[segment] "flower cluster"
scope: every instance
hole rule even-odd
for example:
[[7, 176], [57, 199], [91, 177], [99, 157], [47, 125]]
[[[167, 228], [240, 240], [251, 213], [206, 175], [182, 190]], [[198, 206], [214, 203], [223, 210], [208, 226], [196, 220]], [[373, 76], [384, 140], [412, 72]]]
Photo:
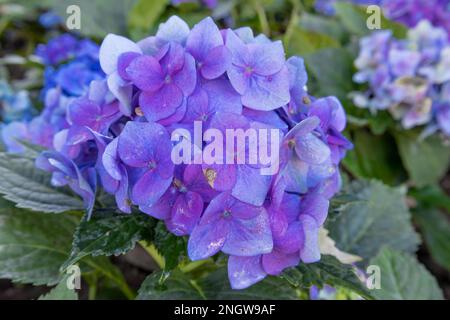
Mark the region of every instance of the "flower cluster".
[[[247, 287], [270, 275], [277, 275], [288, 267], [319, 260], [318, 233], [327, 216], [329, 200], [340, 188], [339, 162], [351, 145], [341, 133], [346, 125], [346, 116], [340, 103], [335, 97], [313, 98], [306, 90], [307, 75], [301, 57], [286, 58], [281, 41], [273, 42], [263, 35], [254, 36], [250, 28], [220, 30], [211, 18], [206, 18], [190, 29], [184, 21], [175, 16], [159, 26], [158, 33], [136, 43], [121, 36], [109, 34], [100, 46], [99, 61], [106, 78], [92, 81], [86, 93], [68, 104], [66, 120], [69, 125], [54, 136], [53, 149], [42, 153], [36, 162], [39, 168], [52, 172], [54, 185], [68, 185], [83, 198], [90, 215], [94, 203], [97, 186], [114, 196], [118, 209], [129, 214], [133, 207], [165, 222], [168, 229], [177, 236], [189, 236], [188, 253], [192, 260], [206, 259], [221, 251], [230, 256], [228, 261], [229, 277], [232, 287], [238, 289]], [[272, 175], [262, 175], [263, 161], [249, 162], [229, 162], [217, 155], [218, 142], [206, 136], [210, 128], [224, 134], [229, 129], [243, 130], [275, 129], [281, 142], [271, 154], [276, 155], [277, 171]], [[173, 150], [181, 145], [187, 145], [189, 150], [214, 150], [218, 162], [192, 162], [177, 164], [173, 161]], [[242, 148], [225, 145], [231, 160], [241, 157], [241, 152], [256, 146], [249, 142]], [[201, 125], [200, 140], [189, 138]]]
[[407, 25], [409, 27], [414, 27], [422, 20], [428, 20], [433, 26], [440, 27], [446, 30], [447, 34], [450, 34], [450, 0], [385, 0], [383, 2], [383, 10], [387, 17], [391, 19]]
[[2, 131], [2, 138], [9, 152], [23, 152], [23, 146], [16, 140], [27, 140], [35, 144], [50, 148], [54, 147], [54, 136], [69, 126], [66, 115], [68, 106], [72, 100], [83, 95], [88, 91], [91, 81], [103, 79], [104, 75], [101, 70], [98, 58], [99, 46], [87, 39], [79, 39], [69, 34], [64, 34], [49, 41], [46, 45], [42, 44], [37, 47], [36, 54], [45, 66], [44, 75], [44, 86], [41, 95], [44, 105], [43, 111], [35, 118], [25, 117], [15, 118], [14, 121], [5, 126]]
[[[409, 27], [415, 27], [420, 21], [425, 20], [429, 21], [433, 26], [442, 28], [446, 30], [447, 34], [450, 34], [450, 0], [341, 0], [343, 1], [360, 5], [377, 5], [381, 7], [385, 16], [392, 20], [403, 24]], [[334, 15], [335, 11], [334, 4], [339, 0], [316, 0], [314, 4], [316, 11], [326, 15]]]
[[[380, 5], [384, 1], [382, 0], [316, 0], [314, 3], [314, 7], [316, 11], [322, 13], [322, 14], [330, 16], [335, 14], [335, 9], [334, 7], [335, 3], [339, 1], [351, 3], [359, 5]], [[390, 1], [394, 2], [397, 0], [392, 0]]]
[[20, 151], [22, 147], [17, 141], [11, 137], [16, 134], [14, 133], [19, 132], [18, 136], [22, 130], [22, 121], [27, 121], [31, 119], [36, 112], [32, 105], [32, 104], [27, 91], [21, 91], [15, 92], [6, 81], [2, 80], [0, 83], [0, 127], [1, 137], [7, 149], [12, 152]]
[[425, 20], [409, 31], [407, 39], [395, 39], [390, 31], [380, 31], [362, 39], [360, 43], [360, 52], [355, 64], [358, 70], [354, 77], [354, 82], [368, 84], [368, 91], [354, 93], [354, 102], [358, 107], [368, 108], [373, 111], [380, 110], [389, 110], [393, 117], [401, 121], [402, 126], [406, 129], [422, 125], [427, 125], [426, 132], [430, 133], [440, 130], [450, 137], [450, 45], [445, 30], [432, 27], [430, 23]]

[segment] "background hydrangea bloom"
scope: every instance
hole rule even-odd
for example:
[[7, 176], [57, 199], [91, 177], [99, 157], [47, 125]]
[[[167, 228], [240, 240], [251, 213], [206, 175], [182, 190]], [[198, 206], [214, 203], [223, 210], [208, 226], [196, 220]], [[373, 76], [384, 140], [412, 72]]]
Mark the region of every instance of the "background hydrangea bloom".
[[[163, 221], [171, 232], [179, 236], [188, 236], [188, 255], [193, 260], [205, 259], [221, 251], [229, 256], [229, 276], [232, 287], [238, 289], [247, 287], [269, 275], [277, 275], [287, 267], [319, 260], [318, 231], [326, 219], [329, 199], [340, 189], [339, 162], [351, 145], [342, 135], [346, 122], [344, 110], [335, 97], [317, 99], [309, 95], [306, 88], [307, 77], [302, 58], [296, 57], [286, 60], [281, 41], [272, 42], [265, 36], [255, 36], [248, 30], [220, 30], [210, 17], [205, 19], [191, 29], [179, 17], [172, 17], [159, 27], [157, 34], [137, 42], [115, 35], [107, 35], [100, 48], [99, 62], [104, 73], [76, 98], [70, 96], [63, 113], [55, 117], [67, 90], [61, 89], [48, 97], [47, 107], [42, 116], [65, 121], [54, 135], [53, 151], [44, 153], [38, 162], [39, 167], [52, 172], [57, 185], [69, 184], [85, 201], [89, 211], [92, 207], [92, 198], [97, 186], [114, 196], [119, 210], [130, 214], [132, 207]], [[216, 129], [224, 133], [226, 129], [277, 128], [282, 142], [280, 150], [270, 150], [281, 155], [279, 170], [273, 175], [260, 175], [261, 164], [174, 164], [171, 159], [172, 148], [180, 142], [171, 141], [170, 134], [178, 128], [193, 133], [194, 121], [200, 121], [205, 129]], [[204, 150], [210, 143], [189, 141], [191, 147]], [[62, 180], [62, 173], [69, 173], [70, 181]], [[231, 150], [236, 158], [242, 150]]]
[[357, 106], [369, 109], [374, 112], [387, 109], [402, 125], [406, 129], [426, 124], [428, 133], [439, 130], [448, 135], [447, 110], [448, 96], [446, 92], [450, 78], [449, 69], [445, 67], [447, 64], [450, 47], [446, 32], [442, 29], [433, 27], [428, 21], [422, 21], [413, 29], [409, 31], [407, 39], [401, 40], [395, 39], [389, 31], [378, 31], [360, 41], [360, 53], [355, 63], [358, 71], [354, 76], [354, 82], [367, 84], [369, 88], [366, 92], [359, 92], [354, 94], [354, 101]]

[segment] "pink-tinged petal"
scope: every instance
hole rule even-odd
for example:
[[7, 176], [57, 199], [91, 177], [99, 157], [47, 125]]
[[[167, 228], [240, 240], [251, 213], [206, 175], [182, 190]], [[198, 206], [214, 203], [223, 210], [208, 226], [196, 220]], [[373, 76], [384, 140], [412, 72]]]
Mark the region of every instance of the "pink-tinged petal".
[[290, 224], [285, 234], [281, 237], [274, 240], [274, 244], [277, 249], [282, 252], [287, 254], [291, 254], [299, 251], [304, 242], [302, 224], [298, 221]]
[[177, 109], [183, 102], [183, 93], [176, 85], [172, 84], [166, 84], [159, 90], [155, 92], [151, 92], [145, 91], [141, 92], [139, 99], [139, 103], [145, 116], [148, 121], [156, 121], [167, 118], [175, 113]]
[[203, 62], [200, 71], [203, 77], [207, 79], [215, 79], [225, 73], [229, 68], [231, 64], [231, 54], [228, 48], [224, 46], [220, 46], [210, 50], [206, 58]]
[[307, 215], [300, 215], [299, 220], [301, 224], [303, 232], [303, 244], [300, 250], [300, 257], [303, 262], [307, 263], [311, 263], [316, 262], [320, 260], [320, 253], [318, 237], [319, 232], [319, 228], [317, 225], [315, 219]]
[[299, 264], [300, 260], [298, 252], [289, 254], [283, 253], [275, 249], [270, 253], [262, 256], [262, 264], [264, 271], [271, 275], [275, 276], [280, 275], [283, 270], [287, 268], [296, 266]]
[[132, 52], [141, 53], [141, 49], [135, 43], [128, 39], [124, 37], [113, 34], [108, 34], [103, 41], [100, 47], [99, 52], [99, 57], [100, 65], [103, 71], [108, 75], [116, 71], [117, 69], [118, 60], [120, 55], [126, 52]]
[[140, 89], [144, 91], [157, 91], [163, 86], [164, 82], [164, 74], [162, 69], [158, 61], [154, 57], [142, 55], [132, 61], [126, 69], [126, 72], [132, 82]]
[[120, 110], [123, 114], [127, 116], [131, 115], [131, 103], [133, 90], [133, 86], [124, 82], [120, 77], [118, 73], [114, 72], [108, 76], [107, 81], [108, 87], [112, 94], [119, 100], [120, 104]]
[[132, 197], [133, 203], [138, 204], [136, 205], [150, 206], [154, 205], [161, 197], [169, 187], [172, 181], [172, 178], [166, 179], [161, 178], [159, 175], [152, 171], [147, 171], [136, 183], [132, 189]]
[[166, 220], [170, 218], [172, 210], [178, 197], [179, 193], [175, 187], [170, 187], [159, 200], [154, 205], [150, 206], [140, 206], [139, 209], [143, 212], [148, 214], [151, 216], [161, 220]]
[[289, 84], [289, 73], [287, 67], [283, 67], [280, 72], [270, 76], [263, 77], [254, 75], [249, 87], [242, 96], [242, 101], [243, 105], [256, 110], [268, 111], [276, 109], [285, 105], [290, 101]]
[[[259, 168], [253, 168], [247, 165], [237, 165], [237, 174], [236, 183], [232, 190], [232, 195], [241, 201], [257, 206], [261, 206], [265, 200], [271, 184], [272, 176], [262, 175]], [[249, 189], [252, 192], [248, 192]]]
[[249, 90], [250, 84], [250, 77], [246, 75], [243, 68], [241, 67], [232, 65], [227, 71], [227, 74], [231, 84], [236, 91], [241, 95], [243, 95]]
[[250, 44], [249, 47], [250, 52], [252, 55], [253, 62], [252, 66], [253, 66], [255, 72], [260, 75], [267, 76], [272, 75], [280, 71], [284, 67], [285, 61], [285, 56], [283, 46], [281, 41], [277, 41], [264, 44]]
[[207, 17], [195, 25], [191, 31], [187, 39], [186, 43], [186, 47], [189, 53], [190, 53], [194, 56], [197, 61], [203, 61], [210, 50], [216, 47], [223, 45], [223, 40], [219, 30], [217, 26], [211, 18]]
[[117, 70], [122, 79], [127, 80], [131, 80], [130, 76], [129, 75], [126, 70], [132, 61], [136, 59], [137, 57], [141, 56], [141, 54], [134, 52], [127, 52], [120, 55], [118, 61], [118, 65]]
[[320, 164], [326, 161], [330, 156], [331, 152], [327, 144], [326, 144], [315, 135], [311, 133], [309, 133], [303, 136], [299, 135], [295, 138], [295, 150], [297, 155], [301, 160], [306, 162], [310, 164]]
[[180, 70], [173, 74], [173, 83], [181, 89], [183, 93], [186, 97], [190, 95], [194, 92], [197, 82], [197, 73], [195, 65], [195, 61], [193, 57], [187, 52], [184, 56], [184, 66]]
[[259, 207], [259, 214], [253, 218], [249, 219], [240, 219], [233, 217], [233, 209], [231, 215], [232, 219], [230, 223], [230, 230], [222, 249], [223, 252], [231, 255], [242, 256], [252, 256], [271, 252], [273, 248], [273, 241], [267, 212], [263, 207]]
[[329, 201], [320, 194], [312, 193], [304, 197], [300, 205], [300, 214], [303, 215], [305, 214], [310, 216], [315, 219], [318, 226], [322, 225], [325, 221], [328, 214], [329, 205]]
[[205, 259], [215, 254], [220, 251], [224, 243], [229, 232], [229, 224], [222, 219], [215, 219], [212, 221], [208, 221], [208, 223], [200, 223], [193, 229], [188, 242], [188, 254], [190, 259], [194, 261]]
[[259, 256], [249, 257], [230, 256], [228, 262], [228, 275], [229, 279], [232, 289], [238, 290], [247, 288], [256, 283], [264, 279], [268, 274], [263, 270], [261, 262], [261, 256], [257, 255]]
[[156, 161], [157, 155], [162, 152], [165, 155], [170, 154], [171, 147], [170, 138], [165, 128], [156, 123], [132, 122], [128, 122], [125, 126], [118, 140], [118, 153], [122, 161], [126, 164], [133, 167], [147, 167], [150, 161]]
[[203, 211], [203, 202], [202, 197], [198, 194], [194, 192], [189, 191], [179, 195], [173, 207], [170, 219], [166, 223], [169, 230], [176, 235], [179, 236], [187, 235], [191, 233], [194, 227], [198, 222]]

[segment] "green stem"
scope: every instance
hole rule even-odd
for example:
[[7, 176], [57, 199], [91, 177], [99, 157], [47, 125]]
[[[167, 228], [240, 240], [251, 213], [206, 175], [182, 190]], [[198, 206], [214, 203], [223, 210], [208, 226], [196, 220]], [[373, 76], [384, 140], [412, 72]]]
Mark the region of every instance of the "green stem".
[[299, 0], [291, 0], [292, 6], [292, 10], [289, 22], [285, 32], [284, 39], [285, 47], [288, 48], [289, 46], [290, 41], [295, 28], [297, 26], [300, 19], [301, 4]]
[[205, 300], [207, 300], [207, 298], [202, 289], [195, 280], [190, 280], [190, 284], [197, 290], [201, 297]]
[[106, 270], [91, 260], [87, 259], [85, 263], [96, 269], [106, 277], [116, 283], [116, 284], [123, 293], [127, 298], [127, 299], [132, 300], [134, 299], [136, 295], [126, 282], [122, 277], [119, 277]]
[[253, 0], [252, 3], [254, 8], [257, 13], [261, 28], [262, 31], [265, 35], [270, 36], [270, 28], [266, 14], [264, 9], [260, 2], [257, 0]]
[[141, 241], [139, 241], [139, 243], [153, 259], [156, 262], [160, 269], [164, 269], [165, 267], [165, 261], [164, 257], [160, 255], [156, 248], [153, 244], [146, 244], [145, 242]]
[[187, 264], [183, 266], [180, 266], [180, 270], [184, 273], [186, 273], [190, 272], [203, 265], [206, 263], [211, 261], [211, 259], [206, 259], [204, 260], [194, 261]]

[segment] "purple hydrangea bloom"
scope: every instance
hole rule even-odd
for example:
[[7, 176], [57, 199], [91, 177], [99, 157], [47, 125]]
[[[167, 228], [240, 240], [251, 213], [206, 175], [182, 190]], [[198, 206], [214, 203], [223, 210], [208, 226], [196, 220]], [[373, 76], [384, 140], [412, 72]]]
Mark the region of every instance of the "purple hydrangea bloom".
[[128, 122], [124, 128], [118, 140], [117, 153], [123, 163], [135, 169], [140, 169], [141, 176], [135, 183], [132, 192], [132, 198], [133, 202], [139, 205], [148, 206], [155, 204], [168, 188], [172, 181], [174, 169], [174, 165], [170, 158], [171, 150], [171, 141], [166, 129], [162, 126], [156, 123]]
[[96, 174], [93, 168], [87, 168], [84, 170], [80, 170], [78, 166], [71, 160], [65, 157], [61, 154], [57, 152], [45, 151], [36, 159], [36, 166], [41, 169], [48, 171], [52, 173], [52, 184], [58, 187], [68, 185], [75, 192], [83, 198], [89, 216], [91, 215], [95, 200], [96, 186]]
[[188, 248], [189, 257], [193, 260], [200, 260], [211, 256], [221, 250], [229, 255], [250, 256], [269, 252], [272, 250], [273, 244], [268, 216], [266, 210], [262, 207], [253, 206], [242, 202], [233, 197], [228, 191], [220, 194], [212, 200], [206, 209], [199, 223], [193, 231], [189, 239]]
[[450, 46], [445, 30], [438, 28], [434, 28], [428, 21], [422, 21], [413, 29], [409, 31], [407, 39], [401, 40], [395, 39], [389, 31], [378, 31], [360, 41], [361, 51], [355, 62], [358, 71], [354, 76], [354, 81], [358, 83], [367, 83], [369, 88], [366, 92], [357, 92], [353, 94], [354, 101], [357, 106], [370, 109], [373, 113], [379, 110], [388, 110], [395, 119], [399, 120], [405, 129], [426, 125], [426, 132], [430, 133], [439, 130], [448, 135], [448, 131], [446, 127], [446, 104], [449, 100], [446, 89], [450, 80], [450, 74], [448, 66], [450, 65]]
[[[326, 219], [329, 200], [340, 188], [339, 163], [351, 145], [342, 134], [346, 124], [344, 109], [335, 97], [315, 98], [308, 93], [306, 72], [303, 60], [297, 56], [286, 60], [281, 41], [273, 42], [263, 35], [255, 36], [249, 28], [220, 30], [211, 18], [206, 18], [191, 29], [177, 16], [160, 25], [157, 34], [135, 42], [117, 35], [107, 35], [100, 47], [99, 60], [103, 74], [88, 85], [48, 89], [45, 109], [36, 122], [38, 129], [50, 124], [51, 151], [44, 153], [38, 162], [40, 167], [53, 173], [56, 185], [68, 184], [86, 200], [88, 210], [92, 209], [92, 200], [96, 190], [93, 178], [99, 177], [99, 187], [114, 197], [119, 210], [128, 214], [135, 208], [165, 222], [169, 231], [178, 236], [188, 236], [188, 255], [193, 260], [205, 259], [221, 251], [230, 256], [228, 264], [230, 283], [234, 289], [246, 288], [267, 276], [279, 274], [286, 268], [319, 260], [318, 231]], [[185, 145], [188, 159], [188, 163], [175, 162], [172, 152]], [[258, 156], [264, 149], [274, 165], [271, 174], [261, 174], [269, 165]], [[228, 129], [245, 134], [238, 146], [238, 136], [227, 141]], [[77, 92], [84, 92], [77, 97], [67, 96], [66, 91]], [[251, 132], [258, 132], [257, 140], [252, 139]], [[268, 144], [271, 139], [280, 143]]]
[[385, 14], [391, 19], [405, 24], [410, 27], [414, 27], [422, 20], [427, 20], [434, 26], [444, 28], [448, 34], [450, 31], [450, 2], [447, 0], [384, 0], [382, 3]]
[[226, 46], [230, 49], [232, 56], [232, 62], [227, 74], [234, 89], [242, 95], [242, 104], [248, 108], [265, 111], [269, 111], [286, 105], [290, 101], [289, 88], [289, 73], [285, 62], [284, 51], [281, 41], [265, 43], [251, 43], [247, 44], [242, 40], [233, 31], [229, 30], [226, 33]]

